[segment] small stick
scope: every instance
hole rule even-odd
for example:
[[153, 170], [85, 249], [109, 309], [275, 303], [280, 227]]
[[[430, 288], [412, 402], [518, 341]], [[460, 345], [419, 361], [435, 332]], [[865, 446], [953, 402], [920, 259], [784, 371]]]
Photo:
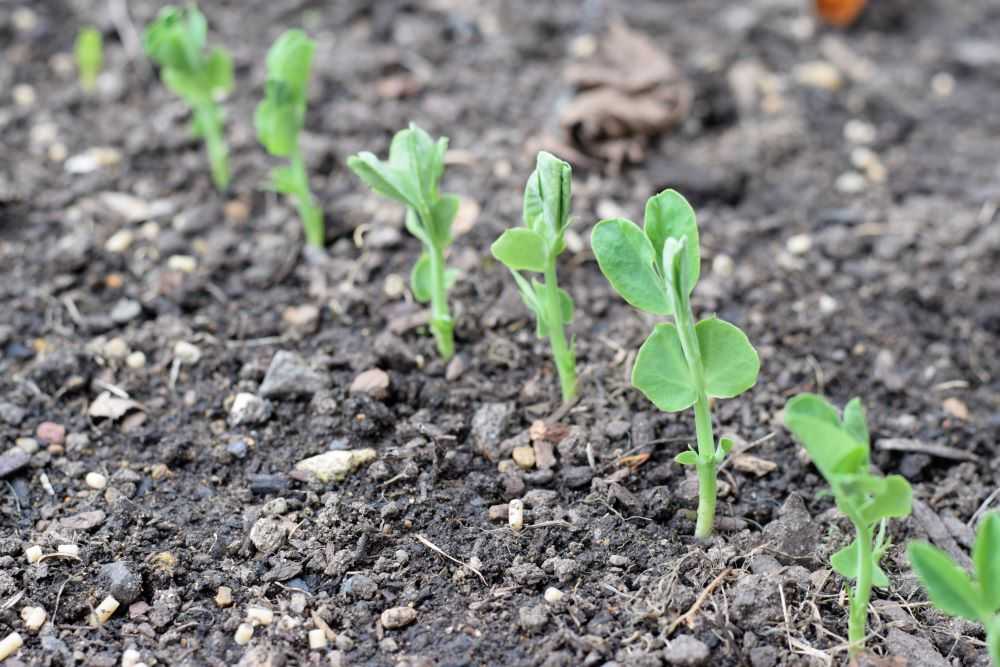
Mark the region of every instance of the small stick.
[[667, 635], [671, 635], [681, 623], [685, 623], [690, 629], [693, 625], [693, 619], [701, 607], [719, 584], [735, 571], [728, 567], [712, 580], [709, 584], [699, 595], [691, 606], [686, 612], [675, 619], [667, 629]]
[[475, 568], [451, 556], [434, 544], [420, 534], [416, 534], [415, 538], [425, 546], [429, 548], [455, 563], [470, 570], [477, 575], [485, 586], [489, 586], [485, 578], [481, 572]]

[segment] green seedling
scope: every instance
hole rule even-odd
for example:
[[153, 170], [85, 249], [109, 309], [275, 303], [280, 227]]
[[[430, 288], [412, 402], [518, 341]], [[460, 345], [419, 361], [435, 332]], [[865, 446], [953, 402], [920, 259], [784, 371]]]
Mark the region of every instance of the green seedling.
[[728, 437], [715, 442], [709, 398], [733, 398], [755, 385], [759, 370], [759, 357], [744, 333], [734, 325], [712, 316], [695, 323], [689, 297], [700, 275], [700, 254], [698, 228], [694, 211], [681, 194], [669, 189], [646, 201], [644, 229], [625, 219], [602, 220], [592, 231], [592, 246], [602, 271], [615, 290], [632, 306], [655, 315], [671, 316], [674, 322], [658, 324], [640, 348], [632, 372], [631, 383], [661, 410], [675, 413], [694, 406], [697, 450], [690, 449], [674, 458], [679, 463], [696, 467], [699, 483], [699, 501], [695, 535], [703, 539], [711, 534], [715, 518], [717, 469], [733, 446]]
[[81, 85], [85, 91], [90, 92], [96, 90], [97, 79], [103, 65], [103, 44], [101, 32], [91, 27], [85, 27], [80, 30], [75, 42], [74, 52]]
[[784, 409], [784, 420], [786, 425], [803, 445], [816, 467], [829, 484], [838, 509], [848, 517], [855, 529], [855, 540], [832, 556], [831, 563], [834, 570], [847, 579], [855, 582], [853, 591], [848, 590], [850, 602], [848, 636], [851, 655], [858, 654], [864, 647], [867, 611], [873, 585], [884, 589], [890, 583], [879, 564], [890, 545], [885, 536], [886, 519], [907, 517], [911, 511], [912, 492], [908, 481], [899, 475], [880, 477], [870, 473], [870, 439], [864, 410], [858, 397], [845, 405], [842, 418], [828, 400], [813, 394], [801, 394], [788, 401]]
[[207, 24], [204, 15], [192, 4], [183, 10], [169, 5], [161, 9], [155, 21], [145, 28], [143, 43], [146, 54], [161, 67], [161, 79], [166, 86], [190, 105], [194, 114], [193, 133], [204, 140], [210, 161], [213, 181], [221, 191], [227, 187], [229, 180], [228, 149], [223, 136], [223, 114], [216, 101], [217, 97], [229, 92], [233, 87], [233, 66], [231, 56], [221, 48], [205, 51]]
[[[532, 173], [525, 187], [523, 207], [523, 226], [505, 231], [491, 246], [492, 255], [510, 269], [524, 301], [536, 317], [538, 338], [549, 338], [554, 360], [560, 379], [563, 401], [569, 401], [576, 396], [576, 377], [575, 354], [572, 343], [567, 343], [564, 327], [572, 319], [574, 303], [568, 293], [558, 287], [556, 273], [557, 258], [565, 248], [564, 234], [570, 223], [571, 169], [569, 164], [546, 152], [539, 152], [535, 169]], [[524, 278], [519, 271], [529, 271], [544, 274], [544, 283]]]
[[418, 301], [431, 303], [430, 326], [442, 358], [449, 359], [454, 355], [453, 322], [448, 309], [447, 291], [458, 275], [445, 267], [444, 250], [452, 241], [451, 227], [458, 210], [459, 200], [457, 196], [440, 194], [438, 187], [444, 168], [444, 158], [448, 142], [446, 137], [435, 141], [423, 130], [411, 123], [409, 128], [397, 132], [391, 143], [388, 161], [382, 161], [370, 152], [362, 152], [348, 159], [348, 166], [375, 192], [406, 205], [406, 228], [423, 244], [423, 253], [411, 271], [411, 290]]
[[914, 571], [926, 590], [931, 601], [939, 610], [949, 615], [981, 623], [985, 626], [988, 651], [995, 666], [1000, 667], [1000, 513], [993, 511], [986, 515], [979, 526], [972, 552], [974, 578], [951, 559], [947, 553], [928, 544], [919, 542], [910, 542], [908, 549], [908, 556]]
[[267, 71], [266, 98], [256, 107], [255, 126], [259, 140], [272, 156], [289, 158], [289, 164], [272, 170], [270, 187], [293, 198], [301, 218], [308, 243], [319, 248], [323, 248], [325, 234], [322, 209], [318, 206], [311, 192], [299, 144], [299, 134], [304, 124], [311, 64], [315, 44], [302, 30], [288, 30], [274, 44], [267, 55]]

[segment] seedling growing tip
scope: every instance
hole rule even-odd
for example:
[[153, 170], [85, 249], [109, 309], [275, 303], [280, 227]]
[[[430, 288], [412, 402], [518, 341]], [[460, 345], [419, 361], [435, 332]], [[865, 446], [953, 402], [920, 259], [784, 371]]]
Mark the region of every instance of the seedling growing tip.
[[194, 112], [193, 133], [204, 140], [211, 165], [213, 181], [218, 189], [225, 190], [229, 181], [228, 149], [223, 136], [223, 114], [216, 102], [216, 97], [229, 92], [233, 87], [233, 67], [230, 55], [220, 48], [205, 52], [207, 25], [205, 17], [195, 5], [182, 9], [167, 5], [160, 11], [155, 21], [146, 28], [143, 37], [143, 47], [148, 56], [161, 67], [161, 79], [166, 86], [189, 104]]
[[995, 666], [1000, 667], [1000, 513], [994, 511], [986, 514], [979, 527], [972, 551], [974, 571], [973, 578], [946, 553], [926, 543], [918, 542], [909, 543], [908, 552], [909, 559], [914, 571], [926, 590], [931, 602], [941, 611], [949, 615], [981, 623], [985, 627], [988, 651]]
[[453, 322], [448, 309], [447, 291], [456, 278], [456, 273], [445, 268], [444, 249], [452, 242], [451, 227], [458, 210], [459, 200], [455, 195], [441, 195], [438, 188], [444, 167], [444, 158], [448, 142], [446, 137], [435, 141], [423, 130], [411, 123], [410, 128], [398, 131], [391, 142], [388, 161], [382, 161], [370, 152], [362, 152], [348, 159], [348, 166], [375, 192], [406, 205], [406, 227], [423, 245], [423, 253], [411, 271], [411, 287], [414, 297], [422, 303], [431, 302], [430, 326], [442, 357], [449, 359], [454, 355]]
[[801, 394], [788, 401], [784, 409], [784, 423], [803, 445], [819, 471], [829, 484], [839, 510], [847, 516], [855, 527], [856, 537], [850, 544], [833, 555], [830, 562], [834, 570], [855, 583], [853, 591], [849, 591], [849, 610], [848, 637], [852, 656], [863, 650], [868, 606], [873, 586], [886, 587], [890, 584], [879, 564], [889, 547], [885, 535], [885, 526], [887, 518], [902, 518], [910, 515], [912, 494], [910, 484], [898, 474], [880, 478], [870, 472], [870, 440], [864, 410], [858, 398], [853, 399], [845, 406], [842, 419], [834, 407], [822, 397], [812, 394]]
[[[575, 355], [572, 343], [567, 343], [564, 327], [572, 319], [574, 303], [568, 293], [558, 287], [556, 275], [557, 258], [565, 248], [564, 234], [570, 223], [571, 166], [546, 152], [540, 152], [537, 157], [536, 168], [529, 178], [524, 192], [523, 215], [524, 226], [507, 230], [491, 246], [492, 255], [510, 269], [525, 303], [536, 317], [538, 338], [548, 337], [559, 376], [563, 401], [569, 401], [576, 396], [576, 378]], [[530, 271], [544, 274], [544, 283], [524, 278], [519, 271]]]
[[672, 316], [674, 322], [658, 324], [640, 348], [632, 372], [632, 384], [661, 410], [675, 413], [694, 406], [697, 450], [689, 449], [676, 457], [676, 462], [696, 467], [699, 483], [699, 500], [695, 535], [701, 539], [711, 534], [715, 518], [717, 469], [733, 446], [728, 437], [715, 442], [709, 399], [737, 397], [756, 383], [760, 359], [744, 333], [734, 325], [712, 316], [695, 323], [689, 297], [700, 275], [699, 235], [695, 214], [688, 202], [675, 190], [667, 190], [647, 200], [643, 230], [625, 218], [602, 220], [592, 231], [592, 246], [602, 271], [615, 290], [632, 306], [655, 315]]
[[85, 27], [80, 30], [75, 42], [74, 52], [81, 85], [86, 92], [92, 92], [96, 89], [97, 79], [103, 65], [103, 44], [101, 32], [91, 27]]
[[301, 30], [288, 30], [271, 47], [267, 57], [267, 71], [266, 98], [256, 107], [255, 126], [259, 140], [272, 156], [289, 158], [289, 165], [273, 169], [271, 176], [271, 188], [294, 198], [303, 225], [308, 243], [321, 249], [324, 245], [324, 232], [323, 211], [317, 204], [311, 192], [299, 145], [299, 134], [304, 125], [311, 63], [315, 45]]

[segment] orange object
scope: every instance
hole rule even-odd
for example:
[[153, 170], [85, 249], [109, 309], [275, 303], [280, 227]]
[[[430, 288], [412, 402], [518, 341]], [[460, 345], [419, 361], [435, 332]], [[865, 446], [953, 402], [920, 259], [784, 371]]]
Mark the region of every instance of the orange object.
[[852, 24], [857, 18], [866, 6], [867, 0], [814, 0], [817, 13], [828, 24], [839, 27], [846, 27]]

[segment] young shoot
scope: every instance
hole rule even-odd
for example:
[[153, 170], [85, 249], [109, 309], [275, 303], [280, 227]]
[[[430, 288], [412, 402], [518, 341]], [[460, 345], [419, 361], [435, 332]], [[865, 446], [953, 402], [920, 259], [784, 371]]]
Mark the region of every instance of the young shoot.
[[848, 636], [851, 654], [855, 655], [864, 649], [867, 612], [873, 585], [882, 588], [889, 586], [889, 581], [879, 564], [889, 547], [885, 532], [886, 519], [907, 517], [911, 511], [911, 488], [907, 480], [898, 475], [879, 477], [870, 473], [870, 440], [864, 410], [858, 397], [853, 399], [845, 406], [842, 418], [835, 407], [822, 397], [808, 393], [799, 395], [788, 401], [784, 409], [784, 420], [787, 427], [803, 445], [815, 465], [830, 487], [838, 509], [848, 517], [855, 529], [855, 540], [832, 556], [831, 565], [836, 572], [855, 583], [853, 591], [849, 590], [849, 611]]
[[444, 250], [452, 242], [451, 227], [458, 210], [459, 200], [455, 195], [440, 195], [438, 187], [444, 168], [444, 157], [448, 142], [446, 137], [435, 141], [423, 130], [411, 123], [409, 128], [397, 132], [391, 143], [388, 161], [382, 161], [370, 152], [362, 152], [348, 159], [348, 166], [375, 192], [404, 204], [406, 208], [406, 228], [423, 244], [423, 252], [411, 271], [411, 291], [418, 301], [431, 303], [430, 327], [435, 337], [438, 349], [443, 358], [449, 359], [454, 355], [453, 324], [447, 304], [447, 291], [458, 274], [445, 268]]
[[216, 101], [217, 97], [229, 92], [233, 87], [233, 67], [230, 55], [222, 48], [205, 51], [207, 27], [206, 19], [195, 5], [181, 9], [171, 6], [164, 7], [143, 34], [143, 44], [146, 54], [161, 67], [161, 79], [166, 86], [191, 106], [194, 116], [193, 133], [204, 140], [211, 166], [213, 181], [218, 189], [225, 190], [229, 181], [228, 149], [223, 136], [223, 114]]
[[641, 346], [632, 371], [631, 383], [661, 410], [675, 413], [694, 406], [697, 447], [677, 455], [676, 462], [696, 467], [699, 483], [699, 500], [695, 535], [703, 539], [712, 533], [715, 515], [717, 469], [733, 446], [728, 437], [715, 442], [709, 398], [733, 398], [755, 385], [759, 370], [759, 356], [739, 327], [711, 316], [696, 323], [689, 298], [700, 275], [700, 254], [698, 228], [694, 211], [683, 196], [669, 189], [647, 200], [643, 230], [625, 218], [602, 220], [592, 231], [592, 246], [602, 272], [616, 291], [632, 306], [655, 315], [672, 317], [673, 322], [659, 324]]
[[[507, 230], [491, 245], [492, 254], [511, 271], [524, 301], [536, 317], [538, 338], [549, 338], [555, 364], [559, 375], [563, 401], [569, 401], [576, 396], [576, 378], [575, 355], [572, 342], [568, 343], [564, 329], [573, 316], [573, 301], [569, 294], [558, 287], [556, 275], [557, 258], [565, 248], [564, 233], [570, 223], [571, 169], [569, 164], [546, 152], [539, 152], [535, 168], [525, 187], [523, 207], [523, 226]], [[544, 282], [528, 281], [519, 271], [529, 271], [543, 274]]]
[[101, 32], [92, 27], [83, 27], [78, 34], [75, 43], [74, 52], [81, 85], [86, 92], [92, 92], [96, 89], [97, 79], [103, 65], [103, 44]]
[[288, 30], [274, 43], [267, 56], [267, 72], [266, 97], [257, 107], [254, 120], [258, 138], [272, 156], [289, 158], [289, 164], [275, 169], [271, 172], [271, 188], [293, 198], [303, 224], [307, 242], [321, 249], [324, 245], [324, 232], [323, 211], [317, 204], [311, 192], [299, 145], [299, 134], [304, 125], [311, 65], [315, 44], [302, 30]]
[[946, 614], [981, 623], [985, 627], [988, 651], [994, 665], [1000, 667], [1000, 513], [994, 511], [986, 514], [979, 526], [972, 552], [974, 576], [970, 575], [945, 552], [926, 543], [912, 541], [908, 547], [908, 556], [913, 569], [935, 607]]

